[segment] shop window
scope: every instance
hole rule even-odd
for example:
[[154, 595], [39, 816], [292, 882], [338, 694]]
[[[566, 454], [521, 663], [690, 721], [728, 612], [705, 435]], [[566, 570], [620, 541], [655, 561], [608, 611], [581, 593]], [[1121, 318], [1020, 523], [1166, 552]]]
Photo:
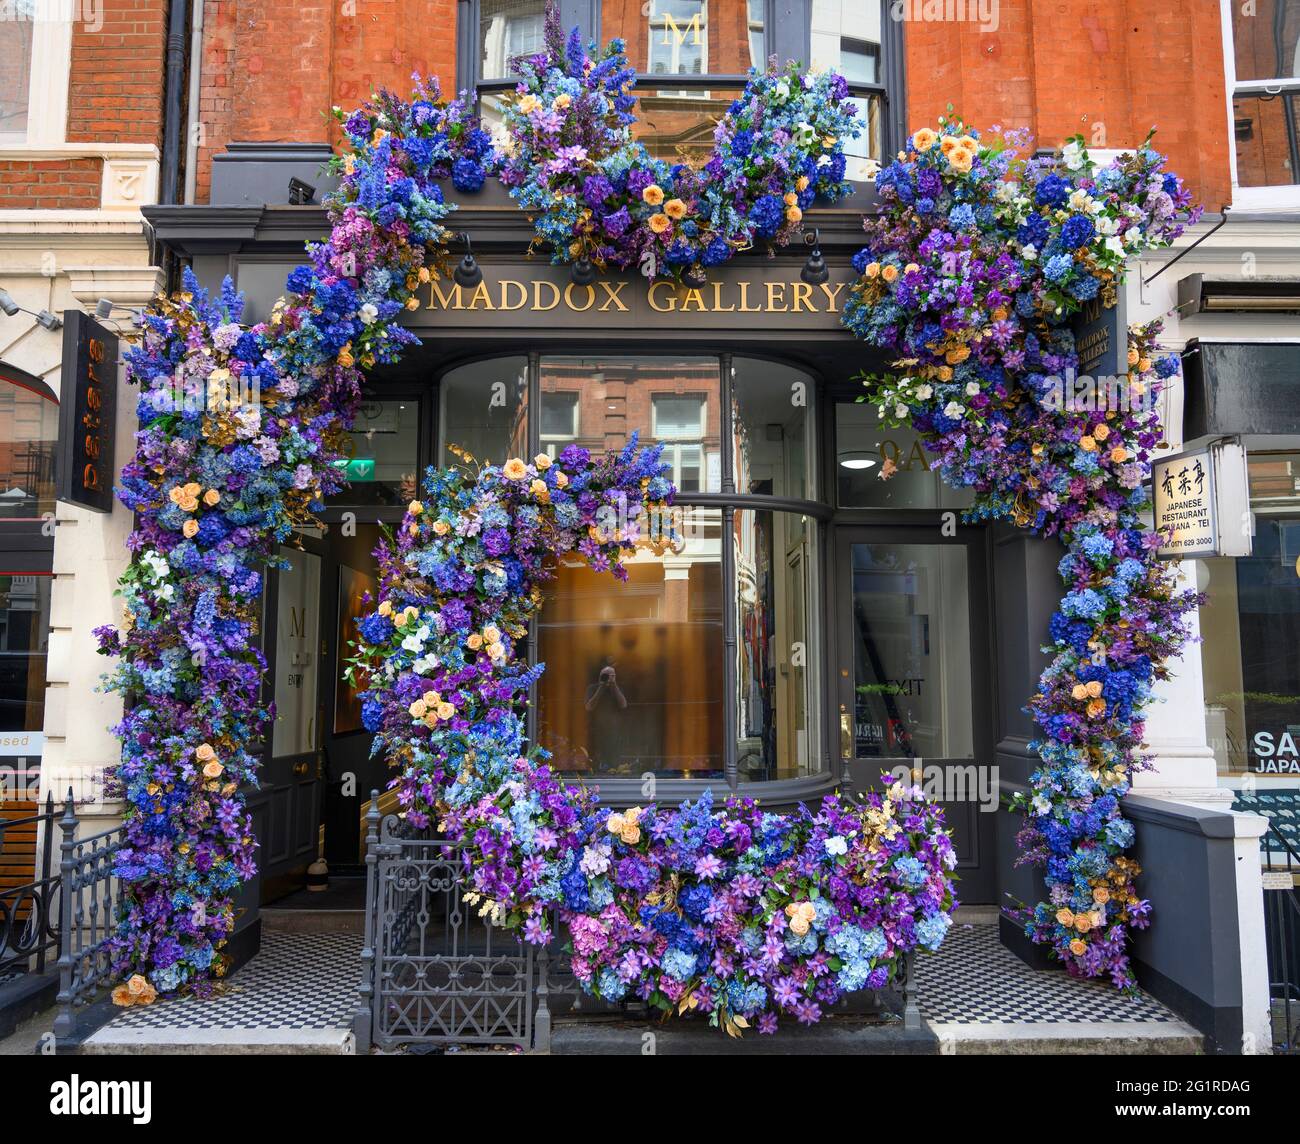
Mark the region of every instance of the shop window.
[[526, 425], [527, 361], [521, 356], [472, 363], [450, 371], [441, 381], [439, 416], [439, 465], [449, 466], [461, 463], [452, 447], [468, 453], [478, 462], [502, 463], [512, 456], [523, 456], [527, 451]]
[[1231, 49], [1226, 60], [1233, 142], [1233, 170], [1237, 205], [1260, 206], [1294, 204], [1300, 196], [1300, 130], [1300, 0], [1274, 0], [1256, 5], [1223, 0]]
[[567, 445], [577, 440], [579, 434], [580, 416], [579, 395], [575, 392], [543, 393], [540, 408], [540, 439], [543, 451], [553, 458], [557, 457]]
[[[8, 744], [10, 732], [42, 732], [49, 625], [51, 576], [47, 574], [0, 574], [0, 734], [4, 734], [4, 745], [0, 745], [0, 763], [10, 763], [13, 749]], [[39, 745], [34, 756], [39, 759]]]
[[675, 514], [680, 543], [659, 556], [644, 542], [627, 563], [629, 580], [615, 589], [578, 559], [561, 559], [537, 625], [539, 659], [548, 666], [537, 688], [539, 739], [553, 752], [558, 769], [587, 776], [719, 778], [723, 775], [723, 592], [721, 569], [722, 517], [717, 509], [683, 508]]
[[613, 357], [544, 357], [541, 363], [541, 398], [544, 421], [561, 400], [575, 404], [576, 442], [594, 453], [621, 446], [635, 430], [642, 444], [665, 441], [665, 459], [672, 467], [674, 480], [681, 493], [714, 492], [721, 490], [720, 369], [717, 357], [670, 359]]
[[839, 506], [848, 508], [959, 509], [971, 504], [971, 492], [950, 488], [930, 466], [934, 459], [922, 446], [919, 436], [909, 427], [890, 428], [882, 426], [873, 405], [844, 402], [836, 405], [836, 477]]
[[275, 673], [275, 700], [276, 716], [272, 732], [272, 754], [276, 757], [309, 753], [315, 749], [318, 741], [317, 698], [320, 643], [319, 631], [320, 613], [321, 557], [295, 548], [282, 547], [279, 555], [288, 564], [278, 572]]
[[1229, 778], [1248, 774], [1289, 776], [1300, 781], [1300, 626], [1300, 453], [1251, 455], [1248, 462], [1251, 505], [1255, 530], [1250, 557], [1205, 559], [1196, 562], [1197, 587], [1207, 593], [1207, 602], [1200, 611], [1202, 669], [1208, 738], [1221, 775]]
[[367, 399], [361, 406], [347, 440], [347, 458], [339, 463], [348, 477], [349, 487], [333, 500], [335, 504], [389, 506], [404, 505], [416, 496], [417, 482], [420, 402], [418, 398], [381, 400]]
[[734, 358], [732, 410], [735, 490], [740, 494], [770, 495], [798, 499], [810, 499], [809, 460], [809, 412], [814, 383], [805, 373], [782, 364], [755, 359]]
[[820, 770], [812, 711], [815, 707], [812, 677], [820, 653], [814, 645], [819, 625], [808, 622], [813, 578], [810, 566], [815, 548], [810, 520], [797, 514], [746, 509], [733, 513], [732, 540], [737, 587], [733, 599], [736, 612], [736, 755], [740, 782], [798, 778]]
[[25, 380], [0, 368], [0, 521], [36, 520], [55, 509], [55, 467], [58, 433], [58, 405], [49, 389], [35, 379]]

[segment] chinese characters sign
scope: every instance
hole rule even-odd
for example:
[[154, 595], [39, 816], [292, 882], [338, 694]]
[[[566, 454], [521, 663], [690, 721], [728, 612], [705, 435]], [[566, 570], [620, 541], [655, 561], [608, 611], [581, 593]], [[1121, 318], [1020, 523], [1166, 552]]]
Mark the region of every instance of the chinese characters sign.
[[1224, 441], [1155, 461], [1152, 468], [1154, 526], [1163, 539], [1157, 553], [1164, 559], [1249, 555], [1251, 530], [1244, 447], [1237, 441]]
[[100, 512], [111, 512], [113, 500], [112, 486], [114, 477], [113, 450], [118, 351], [118, 338], [84, 312], [66, 311], [60, 401], [60, 422], [59, 499]]

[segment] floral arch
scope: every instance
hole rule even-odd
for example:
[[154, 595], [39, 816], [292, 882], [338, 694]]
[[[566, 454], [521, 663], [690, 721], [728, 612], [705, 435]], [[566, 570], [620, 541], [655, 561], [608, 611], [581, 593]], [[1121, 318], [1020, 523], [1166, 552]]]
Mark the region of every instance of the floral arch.
[[[347, 117], [329, 238], [313, 247], [268, 321], [245, 327], [231, 287], [210, 298], [187, 273], [183, 292], [154, 306], [128, 362], [141, 425], [118, 495], [138, 516], [122, 584], [124, 623], [98, 629], [102, 651], [120, 658], [108, 685], [133, 699], [117, 729], [124, 748], [112, 780], [127, 804], [127, 842], [116, 860], [126, 899], [113, 949], [124, 1003], [206, 984], [221, 972], [237, 886], [253, 872], [255, 843], [240, 791], [257, 780], [250, 747], [272, 713], [261, 704], [256, 604], [280, 543], [340, 486], [336, 461], [367, 370], [393, 362], [417, 339], [397, 321], [421, 284], [443, 271], [449, 211], [442, 182], [469, 193], [492, 175], [509, 187], [555, 260], [693, 281], [750, 246], [788, 242], [814, 199], [846, 194], [842, 141], [857, 129], [841, 78], [788, 67], [757, 73], [715, 129], [715, 151], [701, 171], [652, 159], [632, 139], [631, 73], [617, 41], [595, 57], [550, 17], [546, 51], [521, 63], [519, 91], [496, 141], [479, 128], [464, 100], [441, 101], [436, 83], [420, 81], [410, 102], [386, 93]], [[532, 941], [546, 941], [552, 909], [569, 927], [581, 981], [603, 998], [636, 993], [669, 1010], [701, 1009], [726, 1028], [773, 1028], [780, 1013], [813, 1022], [842, 992], [886, 983], [906, 950], [937, 947], [950, 921], [953, 854], [939, 814], [915, 789], [898, 787], [776, 816], [745, 800], [601, 813], [590, 793], [564, 786], [525, 742], [518, 704], [537, 674], [513, 654], [541, 600], [548, 553], [571, 550], [618, 575], [621, 550], [667, 537], [646, 524], [673, 495], [656, 452], [631, 443], [620, 453], [431, 472], [382, 560], [381, 598], [361, 626], [360, 662], [370, 671], [364, 718], [400, 772], [394, 781], [407, 812], [470, 842], [467, 880], [481, 907]], [[1121, 411], [1078, 410], [1048, 398], [1076, 361], [1065, 319], [1088, 298], [1114, 299], [1127, 257], [1177, 237], [1189, 196], [1148, 145], [1097, 168], [1076, 139], [1055, 163], [1018, 158], [1026, 143], [946, 122], [917, 132], [876, 181], [883, 212], [869, 221], [844, 324], [896, 358], [895, 372], [867, 383], [883, 420], [913, 423], [947, 481], [975, 490], [975, 519], [1007, 518], [1063, 540], [1066, 594], [1050, 631], [1051, 662], [1031, 703], [1043, 762], [1023, 803], [1025, 858], [1044, 861], [1050, 898], [1027, 913], [1027, 927], [1076, 973], [1129, 985], [1128, 929], [1147, 923], [1119, 801], [1143, 760], [1141, 710], [1185, 638], [1180, 619], [1196, 598], [1177, 591], [1143, 520], [1143, 483], [1159, 431], [1148, 399]], [[1126, 385], [1149, 396], [1175, 366], [1155, 351], [1156, 326], [1133, 333]]]

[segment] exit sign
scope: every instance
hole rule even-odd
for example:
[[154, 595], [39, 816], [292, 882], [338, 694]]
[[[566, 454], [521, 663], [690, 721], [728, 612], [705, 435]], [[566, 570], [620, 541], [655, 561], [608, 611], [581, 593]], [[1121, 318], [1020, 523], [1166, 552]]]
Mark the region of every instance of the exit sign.
[[335, 462], [335, 467], [342, 469], [348, 480], [352, 482], [374, 481], [375, 477], [375, 460], [371, 458], [354, 458], [347, 460], [342, 460]]

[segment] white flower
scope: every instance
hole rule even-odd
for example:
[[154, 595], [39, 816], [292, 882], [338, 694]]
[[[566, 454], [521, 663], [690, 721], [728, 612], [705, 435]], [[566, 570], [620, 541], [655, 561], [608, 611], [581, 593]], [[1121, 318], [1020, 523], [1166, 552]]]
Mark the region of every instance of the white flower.
[[916, 397], [921, 400], [927, 400], [932, 396], [933, 392], [932, 386], [927, 383], [917, 386], [916, 393]]
[[1019, 183], [1012, 181], [1004, 181], [999, 183], [995, 191], [995, 196], [1000, 202], [1007, 203], [1015, 202], [1019, 189]]
[[169, 601], [173, 598], [175, 590], [175, 586], [169, 582], [160, 586], [155, 593], [158, 599], [165, 601]]
[[897, 418], [907, 418], [910, 414], [909, 407], [904, 403], [901, 402], [896, 405], [894, 413]]
[[1062, 150], [1062, 158], [1067, 168], [1073, 171], [1082, 169], [1087, 162], [1087, 157], [1082, 147], [1075, 141], [1066, 143]]
[[963, 407], [953, 399], [946, 404], [943, 411], [945, 416], [951, 419], [958, 420], [963, 418], [965, 411]]
[[358, 311], [358, 316], [363, 323], [368, 325], [374, 322], [378, 316], [378, 309], [371, 303], [367, 302], [360, 307]]
[[811, 145], [817, 139], [817, 133], [815, 128], [807, 122], [802, 122], [798, 124], [793, 133], [794, 139], [798, 145], [806, 147]]
[[1031, 243], [1022, 247], [1021, 253], [1023, 258], [1028, 261], [1033, 261], [1037, 256], [1037, 251], [1035, 246]]
[[1125, 254], [1120, 236], [1112, 234], [1105, 240], [1105, 249], [1117, 257], [1123, 258]]
[[403, 639], [401, 646], [404, 650], [419, 653], [423, 651], [423, 641], [419, 638], [418, 634], [412, 634]]
[[439, 663], [438, 657], [432, 654], [428, 654], [416, 659], [412, 666], [412, 670], [417, 674], [422, 675], [437, 667]]
[[847, 841], [843, 836], [838, 835], [825, 839], [824, 844], [827, 853], [831, 855], [838, 856], [846, 854], [848, 846]]
[[783, 79], [778, 81], [774, 88], [774, 97], [778, 103], [784, 103], [790, 98], [790, 89], [787, 80]]
[[968, 396], [975, 396], [979, 394], [980, 390], [979, 382], [971, 381], [965, 385], [965, 391]]

